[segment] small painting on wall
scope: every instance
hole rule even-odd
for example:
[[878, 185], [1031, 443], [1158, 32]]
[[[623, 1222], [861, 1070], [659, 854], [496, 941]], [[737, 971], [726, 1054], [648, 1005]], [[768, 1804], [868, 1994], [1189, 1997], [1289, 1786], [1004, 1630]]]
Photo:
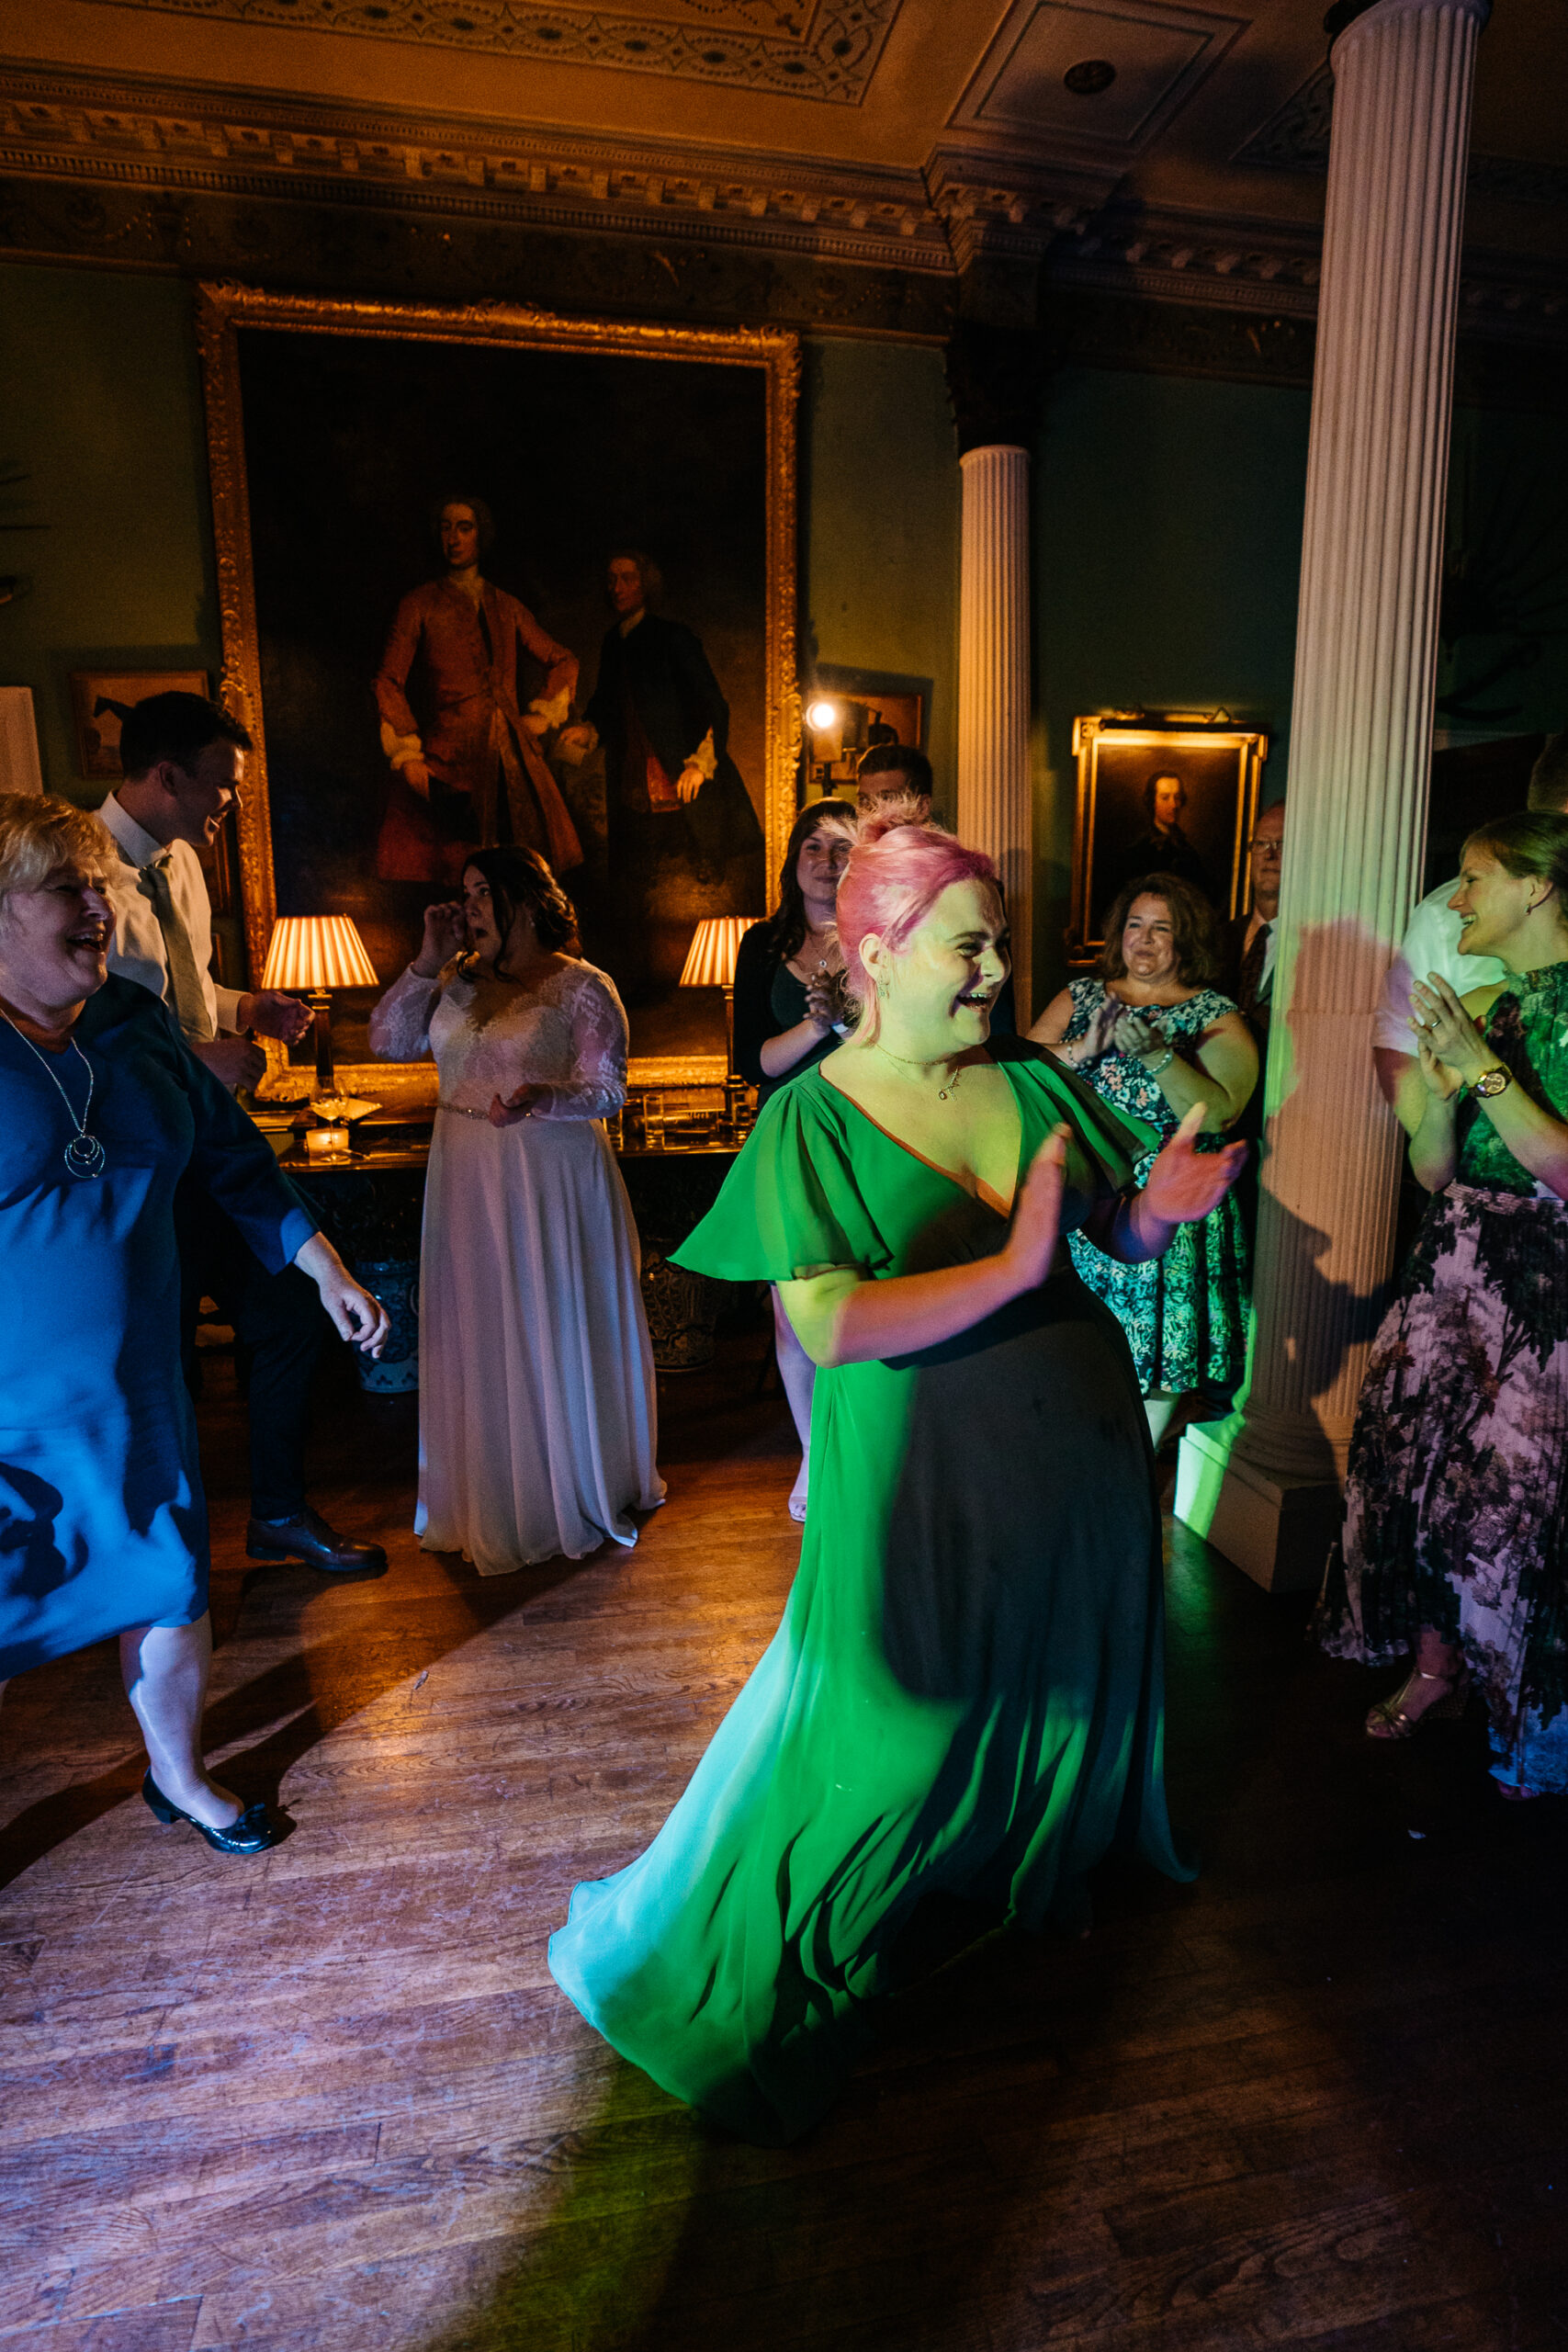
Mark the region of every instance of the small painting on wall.
[[1249, 875], [1246, 853], [1269, 743], [1266, 732], [1204, 724], [1124, 722], [1100, 716], [1075, 719], [1073, 742], [1078, 774], [1067, 960], [1080, 967], [1096, 961], [1104, 944], [1106, 918], [1122, 889], [1145, 874], [1171, 874], [1197, 888], [1224, 919], [1246, 912]]
[[80, 671], [70, 673], [70, 685], [78, 755], [78, 773], [85, 780], [117, 782], [123, 774], [119, 753], [120, 708], [157, 694], [175, 691], [207, 696], [210, 690], [206, 671], [135, 672]]

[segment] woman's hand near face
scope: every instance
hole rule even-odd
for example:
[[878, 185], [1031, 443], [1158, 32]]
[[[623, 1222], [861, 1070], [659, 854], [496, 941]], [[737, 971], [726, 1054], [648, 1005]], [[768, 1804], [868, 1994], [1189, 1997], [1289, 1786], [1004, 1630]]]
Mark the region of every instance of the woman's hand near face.
[[449, 901], [434, 904], [426, 908], [423, 920], [423, 937], [412, 968], [423, 977], [434, 978], [451, 958], [463, 950], [467, 943], [467, 925], [461, 902]]

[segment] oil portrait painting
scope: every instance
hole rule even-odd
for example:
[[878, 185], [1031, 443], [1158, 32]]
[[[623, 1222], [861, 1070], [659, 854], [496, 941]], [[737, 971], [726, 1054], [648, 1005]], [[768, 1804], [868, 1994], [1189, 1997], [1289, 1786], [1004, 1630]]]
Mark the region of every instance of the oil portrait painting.
[[[470, 848], [516, 840], [547, 855], [578, 909], [581, 953], [613, 977], [630, 1015], [633, 1059], [673, 1074], [724, 1051], [722, 1005], [677, 983], [697, 922], [713, 915], [761, 916], [794, 752], [786, 594], [793, 599], [792, 340], [786, 336], [582, 327], [511, 314], [377, 313], [208, 288], [209, 401], [225, 427], [213, 437], [220, 557], [231, 556], [237, 593], [226, 607], [226, 684], [259, 722], [261, 787], [243, 837], [253, 957], [274, 914], [350, 914], [385, 981], [413, 955], [427, 903], [455, 895]], [[339, 1006], [340, 1055], [364, 1060], [368, 990]]]

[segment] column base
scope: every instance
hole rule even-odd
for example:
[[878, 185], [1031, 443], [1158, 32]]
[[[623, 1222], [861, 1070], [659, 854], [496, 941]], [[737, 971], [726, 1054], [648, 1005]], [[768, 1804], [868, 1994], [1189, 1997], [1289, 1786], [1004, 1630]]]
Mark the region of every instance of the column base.
[[1328, 1551], [1341, 1532], [1343, 1492], [1337, 1480], [1299, 1477], [1262, 1470], [1234, 1453], [1227, 1424], [1217, 1424], [1213, 1434], [1200, 1424], [1188, 1427], [1179, 1446], [1175, 1516], [1269, 1592], [1314, 1589], [1321, 1583]]

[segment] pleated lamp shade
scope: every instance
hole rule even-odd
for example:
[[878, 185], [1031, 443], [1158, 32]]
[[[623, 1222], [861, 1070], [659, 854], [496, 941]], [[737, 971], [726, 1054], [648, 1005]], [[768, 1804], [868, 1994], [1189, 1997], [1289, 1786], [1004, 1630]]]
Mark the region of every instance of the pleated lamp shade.
[[745, 933], [762, 918], [725, 917], [704, 919], [697, 925], [678, 985], [729, 988], [733, 986], [739, 944]]
[[272, 933], [261, 983], [263, 989], [305, 992], [380, 985], [354, 922], [346, 916], [332, 915], [305, 918], [277, 918]]

